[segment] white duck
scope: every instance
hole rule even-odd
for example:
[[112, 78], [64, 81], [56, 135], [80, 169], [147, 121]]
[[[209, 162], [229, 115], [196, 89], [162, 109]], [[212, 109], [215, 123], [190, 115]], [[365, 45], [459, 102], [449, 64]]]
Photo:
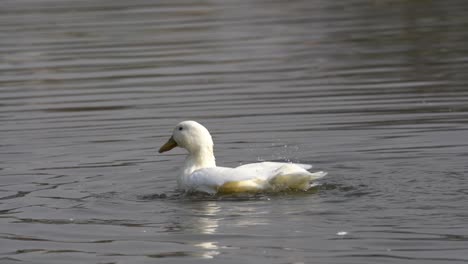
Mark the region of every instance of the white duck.
[[173, 133], [169, 140], [159, 149], [159, 153], [165, 152], [170, 150], [177, 146], [184, 148], [188, 151], [184, 166], [177, 180], [179, 189], [189, 192], [203, 192], [211, 194], [220, 193], [261, 192], [270, 192], [286, 190], [308, 190], [311, 186], [311, 181], [325, 176], [327, 173], [321, 171], [313, 173], [306, 171], [313, 166], [306, 164], [287, 163], [275, 162], [264, 162], [247, 164], [235, 168], [221, 167], [216, 166], [213, 150], [213, 143], [212, 138], [208, 130], [200, 124], [194, 121], [183, 121], [174, 128]]

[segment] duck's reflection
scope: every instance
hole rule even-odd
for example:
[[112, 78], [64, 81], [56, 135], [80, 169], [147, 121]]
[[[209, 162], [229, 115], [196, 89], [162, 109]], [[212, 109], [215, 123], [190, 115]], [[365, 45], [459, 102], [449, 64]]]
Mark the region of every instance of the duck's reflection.
[[220, 254], [219, 249], [219, 245], [218, 247], [217, 242], [201, 242], [203, 243], [195, 244], [193, 245], [204, 250], [205, 251], [200, 255], [202, 258], [211, 259]]
[[194, 223], [193, 221], [194, 226], [192, 228], [196, 229], [200, 234], [215, 234], [218, 229], [219, 225], [219, 217], [220, 207], [216, 201], [208, 201], [206, 202], [193, 204], [192, 211], [194, 218]]
[[[218, 230], [220, 218], [219, 219], [218, 215], [220, 208], [216, 202], [212, 201], [203, 203], [203, 205], [197, 209], [198, 213], [200, 214], [198, 218], [196, 218], [195, 225], [196, 230], [198, 230], [200, 234], [215, 234]], [[200, 257], [210, 259], [215, 257], [215, 256], [220, 254], [219, 250], [218, 241], [204, 241], [193, 245], [200, 248], [204, 250]]]
[[197, 202], [183, 203], [177, 210], [170, 223], [166, 228], [166, 231], [180, 233], [185, 235], [189, 235], [185, 242], [190, 244], [199, 249], [201, 249], [194, 254], [202, 258], [210, 259], [220, 254], [219, 249], [219, 242], [212, 239], [211, 235], [218, 233], [219, 223], [221, 219], [219, 215], [220, 207], [216, 201], [201, 201]]
[[171, 216], [170, 224], [166, 228], [166, 232], [177, 233], [180, 238], [183, 239], [183, 243], [197, 249], [194, 255], [204, 258], [214, 258], [221, 253], [222, 250], [228, 248], [235, 248], [231, 245], [223, 245], [223, 239], [227, 239], [228, 234], [241, 234], [247, 228], [256, 226], [269, 225], [271, 211], [270, 202], [261, 200], [249, 201], [245, 200], [241, 203], [237, 201], [233, 203], [226, 201], [185, 201], [178, 202]]

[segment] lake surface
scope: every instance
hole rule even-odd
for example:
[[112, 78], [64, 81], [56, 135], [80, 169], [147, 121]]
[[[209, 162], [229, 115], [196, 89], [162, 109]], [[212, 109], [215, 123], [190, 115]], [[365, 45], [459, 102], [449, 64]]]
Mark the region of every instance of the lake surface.
[[[7, 0], [0, 3], [0, 263], [7, 263], [300, 263], [467, 263], [468, 256], [468, 1], [456, 1], [324, 1], [123, 1]], [[319, 185], [308, 192], [262, 195], [214, 196], [185, 196], [176, 191], [176, 171], [182, 164], [184, 152], [181, 148], [161, 155], [156, 151], [168, 138], [175, 124], [186, 119], [198, 120], [212, 131], [218, 165], [229, 166], [264, 160], [291, 161], [314, 164], [316, 170], [326, 170], [330, 174], [319, 181]]]

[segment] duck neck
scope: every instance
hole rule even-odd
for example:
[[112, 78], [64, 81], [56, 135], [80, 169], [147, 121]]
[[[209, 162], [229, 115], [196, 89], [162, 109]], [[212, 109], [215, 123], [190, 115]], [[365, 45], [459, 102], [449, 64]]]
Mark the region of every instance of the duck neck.
[[190, 174], [199, 169], [212, 167], [216, 167], [215, 159], [212, 145], [207, 147], [205, 147], [198, 149], [197, 149], [189, 153], [185, 160], [185, 164], [183, 174], [184, 178], [185, 177], [189, 176]]

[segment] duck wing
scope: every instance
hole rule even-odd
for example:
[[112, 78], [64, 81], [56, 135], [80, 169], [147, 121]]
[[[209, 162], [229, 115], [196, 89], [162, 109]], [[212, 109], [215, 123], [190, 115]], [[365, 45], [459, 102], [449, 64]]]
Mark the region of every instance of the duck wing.
[[267, 172], [272, 172], [276, 170], [285, 165], [292, 165], [296, 166], [305, 170], [308, 170], [312, 168], [312, 165], [308, 164], [295, 163], [275, 162], [260, 162], [256, 163], [251, 163], [243, 165], [236, 167], [236, 169], [250, 169], [262, 171]]
[[213, 194], [219, 192], [225, 193], [240, 192], [252, 192], [262, 190], [264, 181], [261, 178], [257, 177], [257, 171], [248, 168], [242, 169], [223, 167], [213, 167], [209, 168], [205, 168], [194, 171], [191, 175], [188, 176], [188, 185], [187, 187], [189, 191], [199, 191]]

